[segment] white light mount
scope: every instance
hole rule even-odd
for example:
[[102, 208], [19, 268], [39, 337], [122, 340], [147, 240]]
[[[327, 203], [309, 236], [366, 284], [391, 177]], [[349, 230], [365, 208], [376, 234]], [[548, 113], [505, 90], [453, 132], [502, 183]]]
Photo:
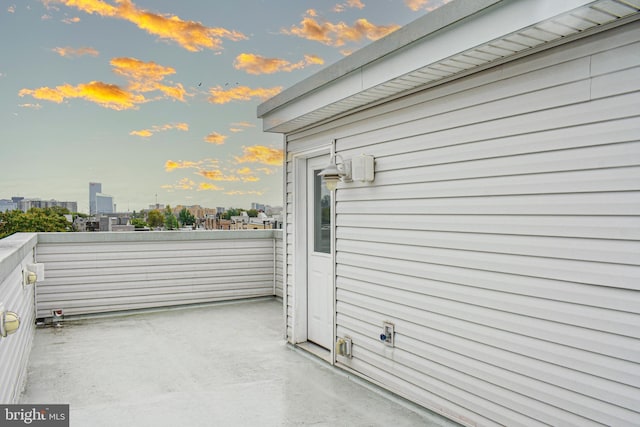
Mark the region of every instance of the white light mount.
[[343, 159], [343, 157], [336, 153], [336, 140], [334, 139], [331, 146], [331, 154], [328, 165], [324, 169], [317, 174], [321, 176], [328, 190], [331, 191], [336, 190], [338, 182], [342, 182], [346, 183], [356, 181], [367, 183], [374, 181], [375, 171], [375, 160], [373, 156], [364, 154], [357, 156], [352, 159]]
[[25, 270], [23, 270], [23, 285], [25, 286], [29, 285], [34, 284], [38, 281], [44, 280], [44, 263], [34, 263], [32, 264], [27, 264]]
[[374, 179], [374, 157], [370, 155], [361, 154], [361, 155], [354, 157], [351, 162], [351, 174], [353, 181], [366, 182], [372, 182]]

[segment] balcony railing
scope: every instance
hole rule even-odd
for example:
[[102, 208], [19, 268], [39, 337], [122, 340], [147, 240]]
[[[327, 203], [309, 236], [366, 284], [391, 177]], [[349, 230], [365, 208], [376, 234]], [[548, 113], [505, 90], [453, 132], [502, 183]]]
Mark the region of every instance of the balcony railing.
[[[282, 230], [122, 233], [19, 233], [0, 240], [0, 303], [5, 309], [19, 313], [22, 325], [16, 333], [0, 340], [0, 403], [16, 403], [23, 387], [37, 319], [48, 321], [59, 315], [63, 317], [102, 313], [127, 312], [144, 309], [181, 306], [258, 297], [282, 296]], [[35, 284], [25, 284], [24, 276], [29, 264], [44, 264], [44, 280], [40, 276]]]

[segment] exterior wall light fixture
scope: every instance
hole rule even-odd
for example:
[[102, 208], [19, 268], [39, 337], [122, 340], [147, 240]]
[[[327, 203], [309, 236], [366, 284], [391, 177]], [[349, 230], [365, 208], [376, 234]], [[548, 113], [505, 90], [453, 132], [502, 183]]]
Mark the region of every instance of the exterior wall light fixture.
[[[322, 177], [326, 186], [329, 191], [335, 190], [339, 181], [346, 182], [351, 182], [351, 160], [343, 160], [340, 155], [332, 154], [329, 163], [318, 175]], [[339, 163], [337, 160], [339, 157]]]
[[0, 337], [6, 337], [16, 332], [20, 325], [20, 319], [18, 315], [14, 312], [10, 311], [5, 311], [3, 306], [4, 305], [0, 304]]

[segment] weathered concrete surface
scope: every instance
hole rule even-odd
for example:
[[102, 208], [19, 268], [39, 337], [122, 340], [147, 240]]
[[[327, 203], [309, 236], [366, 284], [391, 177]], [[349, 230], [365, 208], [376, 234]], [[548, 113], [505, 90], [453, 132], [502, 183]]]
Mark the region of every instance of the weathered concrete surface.
[[288, 426], [311, 425], [342, 426], [392, 426], [445, 425], [435, 417], [382, 395], [327, 364], [293, 349], [284, 343], [281, 302], [273, 299], [113, 317], [93, 318], [67, 323], [61, 328], [38, 329], [29, 365], [27, 388], [21, 399], [22, 403], [69, 403], [71, 426]]

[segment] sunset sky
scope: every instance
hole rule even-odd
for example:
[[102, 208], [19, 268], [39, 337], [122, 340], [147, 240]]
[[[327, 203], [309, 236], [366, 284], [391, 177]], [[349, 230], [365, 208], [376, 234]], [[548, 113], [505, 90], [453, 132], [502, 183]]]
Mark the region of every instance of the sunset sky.
[[282, 135], [263, 133], [255, 112], [257, 105], [277, 93], [442, 4], [444, 0], [182, 0], [2, 0], [0, 14], [0, 198], [20, 197], [77, 201], [80, 212], [88, 212], [89, 181], [101, 182], [104, 193], [114, 196], [118, 211], [141, 210], [157, 201], [162, 204], [215, 206], [250, 208], [251, 201], [282, 206]]

